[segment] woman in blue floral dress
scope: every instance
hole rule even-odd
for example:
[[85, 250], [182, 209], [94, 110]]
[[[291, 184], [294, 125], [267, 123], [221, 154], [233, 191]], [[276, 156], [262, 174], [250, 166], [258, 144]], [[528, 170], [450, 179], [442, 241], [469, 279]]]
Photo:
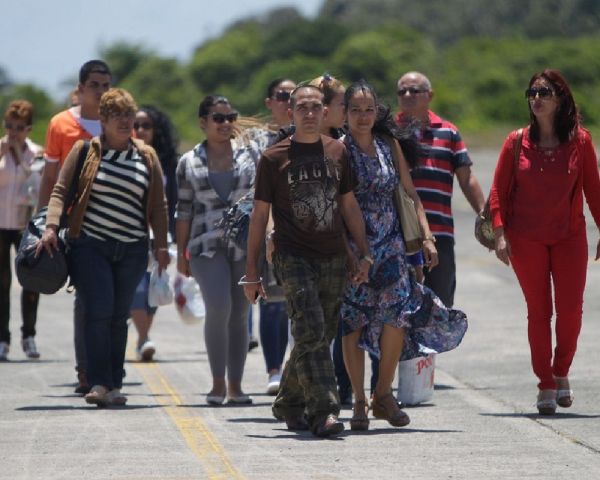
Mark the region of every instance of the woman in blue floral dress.
[[[346, 92], [345, 99], [349, 132], [344, 140], [348, 149], [357, 184], [354, 192], [362, 210], [373, 259], [368, 283], [360, 285], [349, 285], [345, 293], [340, 313], [344, 331], [343, 345], [345, 363], [352, 382], [355, 398], [351, 429], [366, 430], [369, 423], [364, 388], [364, 349], [380, 357], [380, 372], [372, 403], [374, 417], [386, 419], [394, 426], [403, 426], [409, 423], [408, 415], [400, 409], [391, 392], [391, 386], [399, 359], [408, 359], [431, 352], [441, 352], [453, 349], [460, 343], [467, 327], [467, 319], [461, 311], [447, 309], [431, 290], [418, 283], [410, 275], [400, 223], [392, 194], [399, 180], [390, 147], [383, 134], [395, 134], [389, 110], [378, 115], [377, 95], [366, 82], [360, 81], [350, 86]], [[437, 252], [427, 223], [422, 205], [411, 181], [407, 161], [401, 155], [400, 174], [404, 188], [414, 201], [425, 239], [423, 249], [426, 263], [430, 269], [437, 265]]]

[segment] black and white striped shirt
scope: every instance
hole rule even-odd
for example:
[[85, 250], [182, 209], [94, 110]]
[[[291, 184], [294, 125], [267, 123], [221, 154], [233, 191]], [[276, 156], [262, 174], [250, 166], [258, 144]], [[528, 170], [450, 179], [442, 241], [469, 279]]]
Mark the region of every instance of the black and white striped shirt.
[[136, 149], [132, 147], [128, 151], [104, 150], [102, 156], [96, 176], [93, 182], [87, 209], [84, 216], [82, 228], [87, 235], [103, 240], [116, 240], [124, 242], [135, 242], [147, 236], [144, 201], [149, 184], [149, 174], [146, 164]]

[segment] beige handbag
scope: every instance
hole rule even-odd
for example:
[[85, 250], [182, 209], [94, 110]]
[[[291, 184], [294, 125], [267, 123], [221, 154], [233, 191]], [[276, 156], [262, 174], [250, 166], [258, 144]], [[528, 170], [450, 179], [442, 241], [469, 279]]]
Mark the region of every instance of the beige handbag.
[[[411, 255], [417, 253], [422, 249], [423, 241], [423, 234], [419, 222], [414, 202], [404, 189], [401, 180], [394, 191], [394, 202], [396, 206], [400, 220], [405, 244], [406, 255]], [[384, 138], [390, 147], [393, 157], [394, 165], [399, 177], [401, 176], [400, 161], [400, 147], [396, 139], [389, 137]]]

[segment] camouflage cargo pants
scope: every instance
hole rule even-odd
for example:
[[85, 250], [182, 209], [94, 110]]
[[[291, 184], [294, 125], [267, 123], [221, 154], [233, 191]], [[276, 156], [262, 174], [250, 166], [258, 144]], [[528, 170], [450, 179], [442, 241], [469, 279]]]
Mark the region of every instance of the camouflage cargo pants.
[[285, 292], [288, 314], [291, 320], [291, 332], [295, 343], [283, 373], [280, 389], [273, 405], [273, 413], [276, 418], [282, 419], [284, 415], [302, 415], [305, 411], [311, 428], [325, 416], [331, 413], [339, 414], [339, 400], [330, 349], [330, 344], [336, 334], [342, 295], [346, 284], [345, 255], [322, 259], [304, 258], [276, 252], [274, 256], [275, 273], [282, 284]]

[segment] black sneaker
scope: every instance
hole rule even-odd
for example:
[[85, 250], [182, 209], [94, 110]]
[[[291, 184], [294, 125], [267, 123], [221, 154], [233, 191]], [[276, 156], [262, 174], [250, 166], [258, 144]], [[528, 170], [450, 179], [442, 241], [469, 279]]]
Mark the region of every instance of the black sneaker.
[[250, 351], [258, 347], [259, 346], [259, 342], [258, 341], [255, 337], [251, 337], [249, 340], [248, 349], [248, 351]]

